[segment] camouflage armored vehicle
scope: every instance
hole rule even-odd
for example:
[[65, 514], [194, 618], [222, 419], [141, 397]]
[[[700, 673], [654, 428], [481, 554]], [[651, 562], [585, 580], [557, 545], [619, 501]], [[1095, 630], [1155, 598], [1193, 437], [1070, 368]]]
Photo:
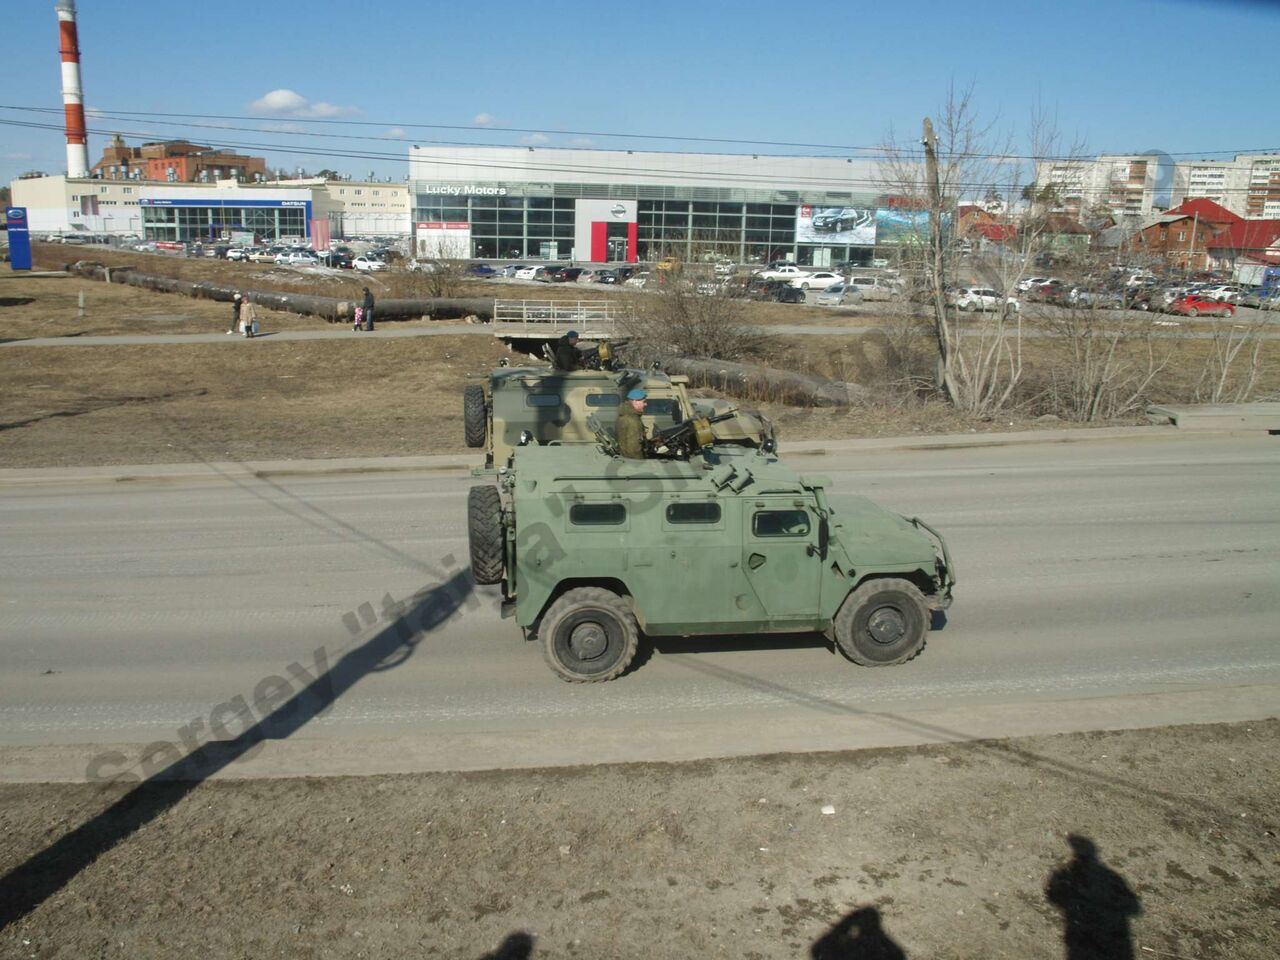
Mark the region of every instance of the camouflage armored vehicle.
[[[622, 397], [632, 388], [642, 386], [650, 397], [644, 421], [651, 432], [699, 415], [710, 417], [730, 411], [727, 401], [689, 398], [686, 377], [668, 375], [659, 371], [592, 369], [568, 372], [544, 366], [498, 368], [489, 377], [488, 389], [477, 383], [464, 387], [464, 429], [467, 446], [486, 449], [485, 466], [476, 473], [490, 472], [506, 463], [520, 444], [582, 444], [595, 442], [595, 436], [587, 421], [593, 415], [607, 428], [612, 429]], [[760, 413], [739, 412], [714, 424], [716, 442], [758, 446], [770, 440], [776, 449], [774, 425]]]
[[498, 484], [471, 488], [468, 519], [473, 573], [478, 584], [503, 584], [502, 612], [541, 644], [546, 661], [557, 675], [570, 682], [606, 681], [621, 675], [635, 655], [639, 636], [684, 636], [818, 631], [826, 634], [852, 662], [868, 666], [899, 665], [922, 650], [934, 611], [948, 608], [956, 575], [944, 540], [923, 521], [890, 513], [864, 498], [830, 494], [826, 478], [797, 475], [772, 456], [748, 446], [704, 446], [686, 460], [623, 460], [598, 445], [518, 447]]

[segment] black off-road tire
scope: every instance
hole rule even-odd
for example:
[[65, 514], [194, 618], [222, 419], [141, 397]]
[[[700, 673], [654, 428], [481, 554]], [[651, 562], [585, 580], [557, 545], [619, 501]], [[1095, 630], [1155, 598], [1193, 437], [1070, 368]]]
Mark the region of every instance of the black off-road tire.
[[487, 585], [501, 582], [503, 576], [504, 558], [504, 529], [502, 525], [500, 495], [496, 486], [476, 485], [469, 490], [467, 516], [471, 564], [473, 577], [477, 584]]
[[487, 430], [487, 411], [484, 390], [480, 385], [472, 384], [464, 387], [464, 430], [466, 446], [473, 448], [480, 448], [485, 446]]
[[930, 613], [920, 590], [908, 581], [895, 578], [869, 580], [852, 592], [837, 613], [834, 624], [834, 637], [841, 652], [854, 663], [864, 666], [891, 666], [909, 661], [923, 651], [930, 622]]
[[608, 681], [621, 675], [635, 658], [638, 644], [639, 628], [633, 612], [625, 600], [612, 591], [596, 587], [579, 587], [567, 591], [549, 607], [538, 625], [537, 632], [545, 660], [554, 673], [567, 682], [580, 683]]

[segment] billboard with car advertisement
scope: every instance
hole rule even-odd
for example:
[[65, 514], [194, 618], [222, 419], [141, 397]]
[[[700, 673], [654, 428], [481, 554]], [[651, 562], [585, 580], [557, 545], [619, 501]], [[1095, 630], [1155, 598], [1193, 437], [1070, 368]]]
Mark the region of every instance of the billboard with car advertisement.
[[873, 246], [876, 242], [876, 211], [865, 208], [841, 207], [820, 207], [812, 205], [801, 205], [797, 210], [796, 233], [796, 243], [806, 244], [810, 243]]
[[[925, 244], [929, 242], [929, 211], [899, 207], [876, 209], [876, 227], [878, 243], [882, 245], [898, 245]], [[944, 215], [941, 222], [944, 234], [950, 229], [951, 215]]]

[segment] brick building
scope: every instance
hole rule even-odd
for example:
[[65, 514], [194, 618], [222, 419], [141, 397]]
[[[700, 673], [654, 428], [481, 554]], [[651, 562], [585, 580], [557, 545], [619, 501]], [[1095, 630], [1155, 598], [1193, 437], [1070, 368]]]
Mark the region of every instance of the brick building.
[[148, 180], [167, 182], [213, 182], [224, 179], [261, 183], [268, 178], [265, 158], [247, 156], [228, 151], [216, 150], [183, 140], [146, 143], [136, 147], [127, 145], [119, 135], [115, 135], [104, 150], [102, 157], [92, 168], [94, 178]]
[[1221, 205], [1206, 199], [1193, 199], [1145, 222], [1130, 239], [1130, 245], [1135, 252], [1163, 259], [1170, 265], [1193, 270], [1209, 269], [1210, 247], [1215, 239], [1227, 233], [1245, 220]]

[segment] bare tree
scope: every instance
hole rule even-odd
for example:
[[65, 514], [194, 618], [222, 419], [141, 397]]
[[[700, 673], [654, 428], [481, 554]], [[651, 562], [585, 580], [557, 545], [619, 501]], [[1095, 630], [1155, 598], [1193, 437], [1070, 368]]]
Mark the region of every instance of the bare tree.
[[[960, 90], [949, 88], [935, 124], [926, 117], [920, 144], [905, 145], [890, 135], [883, 166], [885, 184], [915, 223], [919, 261], [919, 298], [927, 303], [937, 355], [935, 385], [955, 408], [973, 415], [993, 415], [1011, 402], [1023, 378], [1023, 315], [1012, 298], [1040, 248], [1051, 197], [1039, 198], [1034, 187], [1034, 171], [1028, 176], [1026, 157], [1018, 154], [1013, 137], [1000, 135], [994, 122], [978, 118], [971, 88]], [[958, 238], [949, 235], [959, 203], [971, 202], [1010, 211], [1021, 203], [1022, 217], [1009, 220], [1010, 233], [995, 256], [974, 257], [967, 266], [999, 294], [998, 308], [963, 321], [948, 297], [962, 251]], [[1028, 140], [1030, 157], [1051, 156], [1058, 148], [1056, 132], [1046, 114], [1036, 110], [1030, 120]]]
[[[1262, 334], [1267, 325], [1259, 311], [1251, 323], [1244, 325], [1233, 322], [1214, 326], [1203, 368], [1194, 390], [1195, 402], [1220, 403], [1239, 403], [1248, 400], [1256, 387], [1261, 369]], [[1238, 364], [1242, 353], [1245, 358], [1243, 364]]]
[[1049, 405], [1053, 413], [1070, 421], [1095, 422], [1122, 416], [1146, 405], [1153, 382], [1169, 364], [1173, 351], [1173, 341], [1155, 339], [1150, 325], [1144, 318], [1139, 327], [1132, 327], [1121, 312], [1103, 308], [1095, 300], [1062, 306], [1045, 314], [1044, 325], [1054, 336], [1047, 344], [1052, 362], [1047, 372]]
[[741, 302], [728, 287], [712, 285], [697, 276], [674, 272], [663, 283], [652, 290], [637, 291], [630, 295], [623, 325], [634, 345], [632, 349], [647, 361], [672, 356], [734, 360], [756, 358], [765, 354], [771, 338], [766, 332], [739, 319], [741, 311]]
[[410, 262], [409, 277], [406, 283], [410, 296], [418, 298], [452, 298], [458, 295], [466, 273], [466, 243], [450, 238], [437, 239], [419, 239], [416, 258]]

